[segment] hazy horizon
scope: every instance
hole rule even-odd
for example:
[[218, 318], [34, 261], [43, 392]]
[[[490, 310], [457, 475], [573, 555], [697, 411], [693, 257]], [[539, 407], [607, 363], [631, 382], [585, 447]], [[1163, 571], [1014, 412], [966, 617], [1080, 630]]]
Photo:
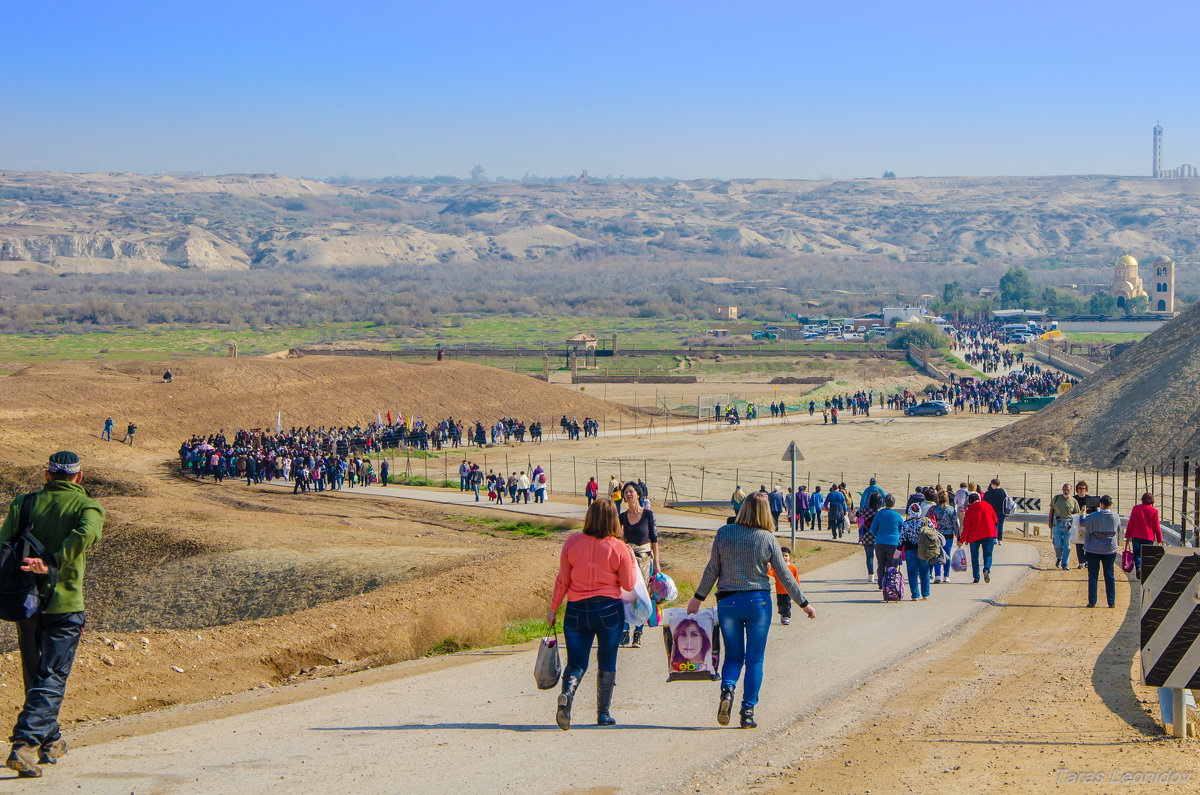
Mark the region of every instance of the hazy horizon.
[[1200, 163], [1200, 110], [1188, 102], [1195, 70], [1184, 34], [1200, 21], [1193, 3], [1145, 9], [1106, 3], [1068, 4], [1017, 2], [981, 8], [939, 1], [908, 9], [877, 1], [836, 9], [767, 2], [732, 14], [724, 4], [667, 2], [651, 7], [578, 8], [535, 1], [515, 8], [463, 2], [438, 6], [357, 3], [336, 9], [313, 2], [241, 4], [215, 2], [201, 10], [139, 2], [75, 8], [29, 4], [9, 10], [11, 36], [2, 54], [9, 121], [0, 131], [0, 169], [19, 171], [245, 174], [276, 173], [314, 178], [467, 177], [477, 163], [489, 178], [554, 178], [581, 173], [630, 179], [838, 179], [925, 176], [1149, 176], [1152, 126], [1165, 127], [1164, 167]]

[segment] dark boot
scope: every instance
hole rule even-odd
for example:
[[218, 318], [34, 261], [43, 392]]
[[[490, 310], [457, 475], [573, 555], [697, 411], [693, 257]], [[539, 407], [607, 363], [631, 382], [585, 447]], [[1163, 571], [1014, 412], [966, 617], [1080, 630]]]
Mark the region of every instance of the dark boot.
[[597, 726], [611, 726], [617, 723], [609, 713], [613, 691], [615, 684], [615, 672], [599, 672], [597, 680]]
[[556, 715], [556, 722], [560, 729], [565, 731], [569, 730], [573, 698], [582, 677], [582, 672], [576, 669], [571, 669], [563, 673], [561, 694], [558, 698], [558, 705]]
[[721, 687], [719, 707], [717, 717], [718, 724], [723, 726], [728, 725], [734, 697], [734, 689], [730, 687]]
[[638, 626], [633, 631], [632, 640], [630, 646], [633, 648], [641, 648], [642, 627]]
[[741, 728], [756, 728], [757, 724], [754, 719], [754, 708], [743, 706], [740, 713], [740, 722]]

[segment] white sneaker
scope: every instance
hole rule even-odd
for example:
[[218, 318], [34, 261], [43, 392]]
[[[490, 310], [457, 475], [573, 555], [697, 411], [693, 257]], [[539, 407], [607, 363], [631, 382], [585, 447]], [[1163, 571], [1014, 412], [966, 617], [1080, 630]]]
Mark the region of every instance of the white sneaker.
[[936, 576], [933, 580], [933, 584], [940, 584], [941, 582], [941, 578]]

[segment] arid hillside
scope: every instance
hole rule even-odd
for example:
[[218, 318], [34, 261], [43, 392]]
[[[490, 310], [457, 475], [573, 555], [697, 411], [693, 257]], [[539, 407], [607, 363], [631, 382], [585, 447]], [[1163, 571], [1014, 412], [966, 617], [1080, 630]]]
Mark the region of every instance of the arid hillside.
[[950, 456], [1035, 462], [1060, 462], [1102, 468], [1156, 466], [1163, 461], [1200, 453], [1200, 407], [1196, 404], [1200, 388], [1200, 305], [1196, 305], [1135, 345], [1046, 408], [1012, 424], [948, 450]]
[[[0, 446], [11, 463], [41, 463], [48, 448], [73, 448], [86, 458], [116, 465], [128, 455], [115, 445], [129, 421], [138, 424], [135, 451], [171, 455], [190, 435], [254, 428], [273, 428], [278, 417], [285, 427], [367, 424], [379, 415], [416, 413], [434, 421], [450, 416], [465, 421], [493, 422], [503, 415], [553, 424], [564, 414], [580, 418], [613, 416], [630, 411], [529, 377], [472, 364], [452, 362], [413, 364], [366, 358], [317, 356], [298, 359], [216, 358], [155, 362], [105, 363], [58, 362], [31, 365], [0, 380]], [[111, 445], [100, 440], [98, 434], [108, 416], [114, 417], [117, 432]], [[173, 383], [163, 383], [161, 376], [168, 367], [173, 371]]]
[[10, 272], [49, 269], [58, 273], [167, 271], [176, 269], [239, 270], [287, 266], [340, 267], [536, 260], [556, 256], [733, 256], [788, 260], [835, 255], [932, 262], [976, 262], [993, 257], [1065, 267], [1054, 258], [1108, 260], [1121, 249], [1184, 258], [1200, 248], [1200, 179], [1159, 180], [1110, 176], [935, 178], [823, 181], [744, 180], [714, 181], [468, 183], [440, 181], [330, 183], [271, 175], [193, 176], [0, 172], [0, 267]]

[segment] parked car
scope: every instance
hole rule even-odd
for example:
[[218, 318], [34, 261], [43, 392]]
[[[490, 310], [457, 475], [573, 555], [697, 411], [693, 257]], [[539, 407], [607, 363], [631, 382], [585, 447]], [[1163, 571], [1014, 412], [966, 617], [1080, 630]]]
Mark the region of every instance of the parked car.
[[1008, 413], [1019, 414], [1025, 411], [1036, 411], [1050, 404], [1055, 400], [1055, 396], [1033, 396], [1019, 399], [1008, 403], [1007, 408]]
[[905, 416], [943, 416], [949, 414], [951, 410], [950, 406], [946, 401], [940, 400], [929, 400], [904, 409]]

